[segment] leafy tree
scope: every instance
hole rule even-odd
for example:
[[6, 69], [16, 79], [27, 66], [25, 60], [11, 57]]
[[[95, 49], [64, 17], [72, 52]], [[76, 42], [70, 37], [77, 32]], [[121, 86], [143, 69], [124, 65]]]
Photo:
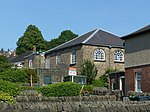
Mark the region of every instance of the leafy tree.
[[7, 63], [8, 63], [8, 61], [6, 57], [7, 56], [1, 55], [0, 56], [0, 64]]
[[66, 31], [61, 32], [60, 36], [58, 38], [52, 39], [52, 40], [48, 42], [47, 40], [46, 43], [47, 49], [46, 47], [47, 50], [55, 47], [68, 41], [77, 37], [78, 35], [69, 30], [64, 30]]
[[83, 60], [85, 61], [81, 64], [80, 68], [80, 72], [82, 76], [83, 75], [87, 76], [87, 84], [91, 84], [93, 80], [94, 80], [96, 76], [98, 71], [94, 64], [95, 63], [93, 63], [89, 60]]
[[29, 25], [26, 30], [23, 36], [20, 37], [16, 44], [17, 44], [17, 46], [16, 51], [18, 55], [27, 51], [28, 50], [32, 50], [34, 46], [38, 49], [36, 50], [45, 50], [46, 47], [45, 42], [40, 30], [34, 25]]
[[99, 77], [99, 80], [94, 80], [96, 81], [92, 82], [96, 84], [96, 82], [98, 86], [101, 87], [108, 87], [108, 80], [107, 75], [111, 73], [117, 72], [119, 70], [115, 69], [114, 69], [110, 67], [106, 69], [103, 75]]
[[4, 72], [3, 71], [11, 68], [11, 64], [9, 64], [7, 59], [6, 56], [2, 55], [0, 55], [0, 72]]

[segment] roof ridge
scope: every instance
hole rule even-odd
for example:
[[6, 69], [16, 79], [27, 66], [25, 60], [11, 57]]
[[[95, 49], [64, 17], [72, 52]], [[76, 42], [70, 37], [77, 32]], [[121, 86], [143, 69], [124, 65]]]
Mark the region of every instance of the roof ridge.
[[84, 44], [85, 43], [93, 37], [99, 30], [100, 29], [96, 29], [96, 31], [91, 34], [87, 39], [82, 42]]
[[69, 43], [70, 42], [75, 40], [88, 33], [92, 31], [94, 30], [92, 30], [90, 31], [89, 31], [85, 33], [84, 33], [77, 37], [66, 42], [55, 47], [44, 52], [47, 53], [59, 47]]

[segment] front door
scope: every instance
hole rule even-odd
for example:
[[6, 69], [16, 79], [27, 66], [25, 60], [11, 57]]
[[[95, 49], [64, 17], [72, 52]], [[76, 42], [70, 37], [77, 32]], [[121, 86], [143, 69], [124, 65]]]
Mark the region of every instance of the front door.
[[120, 78], [120, 89], [123, 93], [124, 95], [125, 93], [124, 94], [125, 90], [125, 77], [123, 76], [121, 77]]

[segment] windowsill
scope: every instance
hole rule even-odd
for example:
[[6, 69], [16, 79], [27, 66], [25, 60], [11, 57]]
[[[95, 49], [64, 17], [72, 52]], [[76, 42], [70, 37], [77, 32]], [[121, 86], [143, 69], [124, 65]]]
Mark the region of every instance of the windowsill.
[[72, 66], [76, 65], [76, 63], [72, 63], [72, 64], [69, 65]]
[[114, 63], [122, 63], [123, 64], [125, 62], [118, 61], [114, 61]]
[[104, 60], [94, 60], [94, 62], [107, 62]]

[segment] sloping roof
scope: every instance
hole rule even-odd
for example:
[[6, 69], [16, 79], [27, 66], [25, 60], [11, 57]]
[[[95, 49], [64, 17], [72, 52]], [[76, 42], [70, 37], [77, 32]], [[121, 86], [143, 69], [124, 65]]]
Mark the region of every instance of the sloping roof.
[[25, 53], [21, 54], [10, 61], [11, 63], [20, 62], [24, 61], [24, 57], [29, 55], [33, 53], [33, 51], [26, 51]]
[[102, 30], [98, 29], [94, 30], [93, 30], [80, 36], [69, 41], [56, 47], [49, 50], [44, 53], [46, 54], [52, 51], [56, 51], [57, 50], [66, 48], [72, 46], [81, 44], [94, 45], [108, 46], [117, 47], [123, 47], [123, 41], [117, 36]]
[[139, 34], [150, 30], [150, 25], [148, 25], [134, 32], [129, 34], [122, 37], [121, 38], [121, 39], [125, 39], [137, 34]]

